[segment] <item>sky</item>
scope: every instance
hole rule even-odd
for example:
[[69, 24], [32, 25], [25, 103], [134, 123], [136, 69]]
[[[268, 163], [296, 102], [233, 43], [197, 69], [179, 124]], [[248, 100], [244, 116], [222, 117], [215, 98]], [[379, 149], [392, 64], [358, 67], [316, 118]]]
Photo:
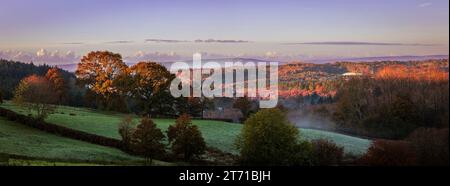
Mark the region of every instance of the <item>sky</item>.
[[270, 58], [299, 61], [315, 58], [389, 56], [402, 55], [448, 55], [449, 45], [449, 0], [281, 0], [277, 1], [255, 0], [194, 0], [190, 1], [176, 0], [171, 1], [157, 0], [64, 0], [0, 0], [0, 58], [7, 58], [67, 63], [78, 60], [81, 56], [92, 50], [109, 50], [120, 53], [127, 59], [170, 60], [191, 56], [195, 52], [201, 52], [210, 57], [243, 57]]

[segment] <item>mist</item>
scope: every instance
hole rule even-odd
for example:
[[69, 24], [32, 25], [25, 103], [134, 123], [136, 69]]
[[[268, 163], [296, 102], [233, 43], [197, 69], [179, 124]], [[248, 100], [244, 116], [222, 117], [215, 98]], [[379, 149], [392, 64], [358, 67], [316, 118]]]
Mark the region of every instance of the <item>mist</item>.
[[329, 118], [317, 115], [314, 114], [305, 110], [289, 110], [287, 114], [289, 121], [295, 125], [296, 127], [303, 128], [319, 129], [320, 130], [335, 131], [336, 129], [336, 124], [332, 121]]

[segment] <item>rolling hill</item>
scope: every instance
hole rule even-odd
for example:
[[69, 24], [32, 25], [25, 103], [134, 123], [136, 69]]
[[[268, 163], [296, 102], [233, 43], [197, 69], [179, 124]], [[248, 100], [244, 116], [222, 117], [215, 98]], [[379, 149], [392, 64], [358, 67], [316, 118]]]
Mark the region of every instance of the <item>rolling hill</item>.
[[[120, 136], [117, 131], [119, 122], [124, 118], [126, 114], [111, 112], [100, 111], [91, 109], [60, 106], [54, 114], [50, 115], [46, 121], [59, 125], [86, 132], [108, 137], [113, 138], [120, 139]], [[199, 127], [206, 141], [207, 145], [214, 147], [226, 152], [237, 154], [234, 144], [236, 136], [240, 133], [242, 126], [241, 124], [231, 123], [219, 121], [199, 120], [194, 120], [193, 123]], [[338, 145], [344, 147], [345, 154], [346, 153], [358, 156], [366, 152], [371, 142], [370, 140], [354, 137], [336, 133], [310, 129], [300, 129], [300, 137], [307, 140], [320, 139], [324, 138], [333, 141]], [[175, 119], [153, 119], [159, 128], [166, 132], [169, 125], [175, 124]], [[9, 102], [0, 105], [0, 106], [23, 114], [27, 112]], [[139, 118], [135, 115], [135, 123], [138, 123]]]
[[[83, 165], [128, 165], [139, 164], [143, 162], [143, 159], [138, 157], [132, 156], [118, 149], [102, 146], [67, 138], [51, 134], [16, 123], [8, 121], [4, 118], [0, 118], [0, 153], [3, 156], [7, 155], [13, 157], [23, 157], [40, 159], [42, 161], [34, 161], [34, 163], [55, 162], [63, 165], [67, 162], [76, 163]], [[24, 163], [14, 158], [11, 158], [12, 164]], [[155, 165], [171, 165], [168, 163], [155, 161]]]

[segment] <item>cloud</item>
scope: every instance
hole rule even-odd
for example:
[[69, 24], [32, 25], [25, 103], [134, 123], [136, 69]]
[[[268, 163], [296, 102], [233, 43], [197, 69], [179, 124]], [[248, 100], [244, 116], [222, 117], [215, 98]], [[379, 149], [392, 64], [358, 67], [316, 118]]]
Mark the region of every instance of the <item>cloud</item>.
[[81, 45], [86, 43], [80, 42], [66, 42], [61, 44], [66, 45]]
[[123, 44], [132, 43], [135, 41], [125, 40], [116, 40], [118, 41], [114, 41], [104, 42], [107, 44]]
[[222, 40], [210, 39], [204, 40], [198, 39], [193, 42], [200, 43], [248, 43], [251, 41], [241, 40]]
[[77, 56], [74, 52], [70, 51], [65, 52], [61, 52], [57, 50], [53, 51], [49, 51], [45, 49], [40, 49], [34, 53], [21, 51], [5, 50], [7, 51], [0, 51], [0, 58], [3, 59], [23, 62], [28, 63], [28, 62], [32, 62], [38, 64], [60, 64], [75, 63], [79, 62], [80, 56]]
[[198, 39], [193, 41], [185, 40], [181, 40], [163, 39], [146, 39], [145, 42], [149, 42], [164, 43], [179, 43], [186, 42], [203, 43], [248, 43], [251, 41], [241, 40], [225, 40], [211, 39], [201, 40], [203, 39]]
[[338, 42], [312, 42], [294, 43], [284, 43], [282, 44], [289, 45], [357, 45], [376, 46], [435, 46], [435, 44], [431, 44], [415, 43], [391, 43], [373, 42], [350, 42], [346, 41], [342, 42], [340, 41]]
[[146, 39], [145, 42], [149, 42], [164, 43], [177, 43], [186, 42], [190, 42], [185, 40], [180, 40], [164, 39]]
[[36, 54], [37, 57], [40, 57], [48, 55], [50, 53], [48, 51], [44, 49], [41, 49], [37, 51]]
[[422, 3], [418, 5], [418, 7], [423, 8], [431, 6], [433, 4], [430, 2], [424, 2], [426, 3]]
[[279, 56], [277, 52], [271, 51], [269, 51], [265, 53], [264, 57], [269, 58], [273, 58], [271, 59], [278, 57]]

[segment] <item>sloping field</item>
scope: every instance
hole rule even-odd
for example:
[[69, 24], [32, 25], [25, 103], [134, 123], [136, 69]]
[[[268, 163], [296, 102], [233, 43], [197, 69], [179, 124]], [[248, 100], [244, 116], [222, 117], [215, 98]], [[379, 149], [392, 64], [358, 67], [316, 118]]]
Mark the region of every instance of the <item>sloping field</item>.
[[[57, 110], [57, 112], [49, 116], [47, 120], [48, 122], [95, 134], [113, 138], [120, 139], [120, 135], [118, 133], [118, 123], [122, 120], [125, 115], [120, 113], [100, 111], [91, 109], [60, 106]], [[206, 141], [209, 146], [215, 147], [227, 152], [237, 153], [233, 144], [236, 137], [240, 132], [242, 125], [238, 124], [219, 121], [198, 120], [194, 120], [193, 123], [198, 125]], [[308, 140], [319, 139], [324, 138], [333, 141], [338, 145], [344, 147], [345, 152], [355, 155], [360, 155], [366, 152], [371, 142], [370, 140], [363, 139], [336, 133], [311, 129], [300, 129], [300, 138]], [[168, 126], [174, 124], [175, 120], [173, 119], [154, 119], [159, 128], [166, 132]], [[28, 113], [7, 101], [1, 106], [26, 115]], [[139, 118], [135, 116], [135, 123], [139, 123]]]
[[334, 142], [339, 146], [344, 147], [345, 153], [351, 154], [354, 155], [359, 156], [363, 154], [367, 151], [371, 144], [371, 140], [350, 136], [332, 132], [312, 129], [307, 129], [303, 128], [301, 129], [300, 130], [300, 135], [302, 139], [310, 140], [319, 139], [326, 139], [330, 140]]
[[[56, 160], [62, 162], [66, 161], [70, 162], [74, 162], [94, 164], [128, 164], [132, 165], [136, 164], [140, 164], [144, 161], [140, 158], [129, 155], [117, 149], [92, 144], [55, 135], [51, 134], [16, 123], [0, 118], [0, 153], [5, 154], [16, 155], [37, 158]], [[156, 161], [156, 164], [161, 165], [165, 165], [165, 163]]]

